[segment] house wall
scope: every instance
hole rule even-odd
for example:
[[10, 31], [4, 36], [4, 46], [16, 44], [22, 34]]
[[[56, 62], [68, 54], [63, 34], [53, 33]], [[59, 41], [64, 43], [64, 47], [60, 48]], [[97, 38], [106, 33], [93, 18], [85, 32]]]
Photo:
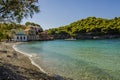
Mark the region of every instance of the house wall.
[[15, 35], [14, 37], [14, 41], [28, 41], [28, 39], [26, 35]]
[[39, 40], [39, 35], [28, 35], [28, 40], [31, 40], [29, 41], [34, 40]]

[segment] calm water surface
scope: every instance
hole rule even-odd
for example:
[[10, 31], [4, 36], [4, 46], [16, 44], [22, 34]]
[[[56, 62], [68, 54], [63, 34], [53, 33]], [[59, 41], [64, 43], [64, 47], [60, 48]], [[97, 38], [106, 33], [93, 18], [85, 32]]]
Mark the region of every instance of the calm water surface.
[[68, 41], [62, 40], [48, 41], [30, 42], [17, 45], [16, 46], [19, 50], [29, 54], [32, 54], [33, 56], [33, 60], [47, 72], [54, 74], [58, 74], [62, 76], [68, 77], [75, 80], [120, 80], [120, 39], [113, 39], [111, 40], [84, 40]]

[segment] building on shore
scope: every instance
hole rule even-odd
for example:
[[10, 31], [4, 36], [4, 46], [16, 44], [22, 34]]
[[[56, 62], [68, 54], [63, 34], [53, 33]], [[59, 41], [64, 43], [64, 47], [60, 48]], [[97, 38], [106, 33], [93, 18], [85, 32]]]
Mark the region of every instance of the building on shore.
[[28, 41], [28, 37], [27, 36], [24, 32], [23, 30], [19, 30], [19, 32], [18, 30], [14, 36], [14, 39], [12, 40], [22, 42]]
[[39, 26], [28, 26], [28, 28], [27, 26], [25, 30], [23, 30], [17, 31], [14, 36], [14, 39], [12, 40], [17, 41], [33, 41], [40, 40], [39, 33], [43, 31], [43, 29]]

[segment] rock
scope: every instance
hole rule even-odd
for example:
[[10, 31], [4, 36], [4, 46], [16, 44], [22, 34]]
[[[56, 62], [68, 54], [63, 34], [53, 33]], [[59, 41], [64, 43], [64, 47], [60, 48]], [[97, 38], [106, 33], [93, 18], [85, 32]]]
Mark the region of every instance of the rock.
[[7, 55], [7, 57], [11, 58], [12, 56], [11, 55]]
[[1, 53], [7, 53], [7, 51], [5, 50], [0, 50]]

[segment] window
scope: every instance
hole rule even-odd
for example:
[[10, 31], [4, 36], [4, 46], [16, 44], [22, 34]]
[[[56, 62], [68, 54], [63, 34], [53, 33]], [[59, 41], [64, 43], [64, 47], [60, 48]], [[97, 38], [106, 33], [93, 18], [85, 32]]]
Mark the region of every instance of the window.
[[18, 35], [17, 38], [18, 39], [19, 39]]
[[25, 41], [25, 36], [24, 39]]
[[17, 38], [18, 39], [19, 39], [18, 35]]
[[22, 41], [22, 36], [20, 38]]

